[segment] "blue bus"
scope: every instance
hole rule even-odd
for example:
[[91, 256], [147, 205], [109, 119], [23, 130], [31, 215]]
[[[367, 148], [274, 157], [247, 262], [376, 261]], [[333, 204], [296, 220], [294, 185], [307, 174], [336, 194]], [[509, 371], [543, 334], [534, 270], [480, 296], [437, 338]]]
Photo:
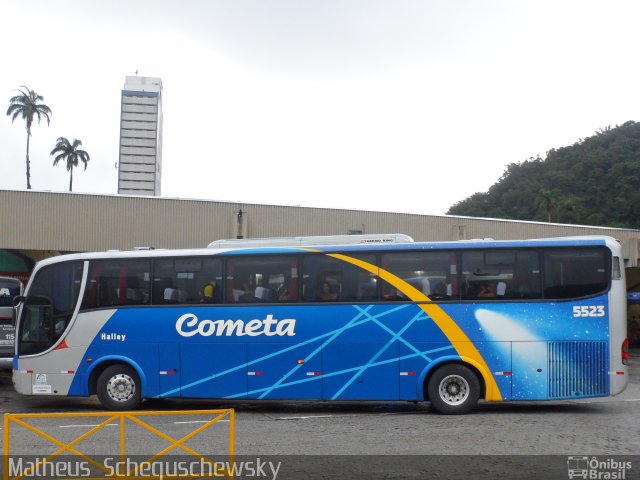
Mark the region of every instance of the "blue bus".
[[340, 238], [333, 242], [294, 241], [215, 243], [206, 249], [121, 251], [65, 255], [38, 262], [20, 304], [17, 323], [17, 347], [13, 365], [13, 382], [18, 393], [29, 395], [97, 396], [105, 409], [128, 410], [151, 398], [274, 399], [428, 401], [442, 414], [465, 414], [480, 401], [554, 400], [609, 396], [621, 393], [628, 383], [628, 344], [626, 338], [626, 294], [621, 246], [610, 237], [581, 237], [509, 241], [489, 240], [423, 243], [400, 237], [400, 241], [350, 241]]

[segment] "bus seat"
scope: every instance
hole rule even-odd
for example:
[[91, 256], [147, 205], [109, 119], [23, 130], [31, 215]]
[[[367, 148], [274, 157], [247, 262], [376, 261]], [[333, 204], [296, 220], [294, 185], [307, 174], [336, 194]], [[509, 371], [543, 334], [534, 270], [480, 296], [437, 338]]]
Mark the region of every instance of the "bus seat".
[[180, 302], [180, 293], [178, 289], [170, 288], [165, 288], [164, 290], [163, 299], [163, 303], [170, 304], [179, 304]]
[[430, 283], [429, 279], [425, 277], [424, 276], [421, 280], [421, 289], [422, 293], [428, 296], [431, 292]]
[[265, 287], [259, 286], [258, 285], [255, 290], [254, 296], [260, 300], [265, 301], [271, 301], [272, 299], [272, 293], [270, 289]]
[[165, 288], [164, 295], [164, 303], [185, 303], [187, 300], [187, 294], [184, 290], [172, 288]]

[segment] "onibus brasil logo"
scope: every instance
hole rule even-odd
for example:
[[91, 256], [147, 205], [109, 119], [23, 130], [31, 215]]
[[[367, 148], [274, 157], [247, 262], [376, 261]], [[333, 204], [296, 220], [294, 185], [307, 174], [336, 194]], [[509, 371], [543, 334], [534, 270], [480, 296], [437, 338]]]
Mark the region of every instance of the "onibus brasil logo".
[[266, 315], [265, 319], [255, 319], [247, 321], [241, 320], [219, 320], [199, 319], [194, 313], [186, 313], [178, 318], [176, 322], [176, 329], [179, 334], [184, 337], [191, 337], [196, 335], [200, 335], [205, 337], [214, 336], [257, 336], [261, 335], [270, 336], [295, 336], [296, 319], [286, 319], [278, 320], [271, 314]]
[[607, 458], [603, 460], [596, 457], [582, 456], [569, 456], [567, 460], [568, 475], [569, 479], [579, 478], [587, 480], [589, 479], [608, 480], [625, 480], [627, 470], [631, 470], [633, 462], [618, 460], [611, 458]]

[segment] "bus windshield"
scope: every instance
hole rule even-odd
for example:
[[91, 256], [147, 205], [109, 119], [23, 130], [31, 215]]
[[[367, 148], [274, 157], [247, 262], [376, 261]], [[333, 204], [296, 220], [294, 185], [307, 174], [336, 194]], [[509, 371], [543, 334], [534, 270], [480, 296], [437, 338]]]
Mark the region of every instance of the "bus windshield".
[[70, 322], [77, 302], [80, 289], [82, 274], [82, 262], [71, 262], [53, 265], [42, 269], [31, 285], [22, 308], [19, 331], [18, 354], [25, 355], [43, 352], [55, 344]]

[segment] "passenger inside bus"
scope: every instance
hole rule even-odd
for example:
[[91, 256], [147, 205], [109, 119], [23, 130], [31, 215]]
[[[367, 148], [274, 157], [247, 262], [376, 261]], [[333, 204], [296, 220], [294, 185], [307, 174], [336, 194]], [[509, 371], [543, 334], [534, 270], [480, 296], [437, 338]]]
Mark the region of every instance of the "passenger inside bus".
[[278, 301], [282, 302], [290, 300], [290, 294], [287, 282], [286, 282], [282, 284], [281, 284], [278, 289], [276, 293]]
[[202, 289], [201, 294], [200, 303], [205, 303], [209, 304], [211, 303], [215, 303], [215, 282], [210, 280]]
[[399, 294], [398, 290], [394, 287], [391, 285], [385, 284], [385, 290], [383, 294], [383, 299], [386, 301], [395, 301], [402, 300], [402, 298]]
[[448, 297], [447, 292], [447, 286], [445, 282], [441, 281], [435, 285], [434, 290], [430, 293], [429, 297], [432, 299], [436, 300], [440, 299], [444, 299]]
[[506, 290], [507, 286], [505, 282], [499, 281], [500, 282], [492, 281], [487, 281], [481, 285], [479, 290], [476, 296], [479, 298], [491, 298], [504, 297]]
[[328, 281], [322, 283], [320, 291], [318, 294], [318, 299], [321, 301], [336, 301], [338, 296], [337, 293]]
[[240, 283], [239, 282], [238, 287], [233, 288], [233, 296], [234, 302], [243, 303], [251, 303], [256, 301], [254, 294], [254, 292], [249, 285], [248, 281], [244, 281]]
[[497, 295], [497, 286], [496, 282], [492, 282], [488, 281], [481, 284], [476, 296], [479, 298], [495, 298]]
[[261, 286], [257, 286], [254, 293], [254, 301], [257, 300], [263, 302], [269, 302], [273, 301], [273, 291], [267, 287]]

